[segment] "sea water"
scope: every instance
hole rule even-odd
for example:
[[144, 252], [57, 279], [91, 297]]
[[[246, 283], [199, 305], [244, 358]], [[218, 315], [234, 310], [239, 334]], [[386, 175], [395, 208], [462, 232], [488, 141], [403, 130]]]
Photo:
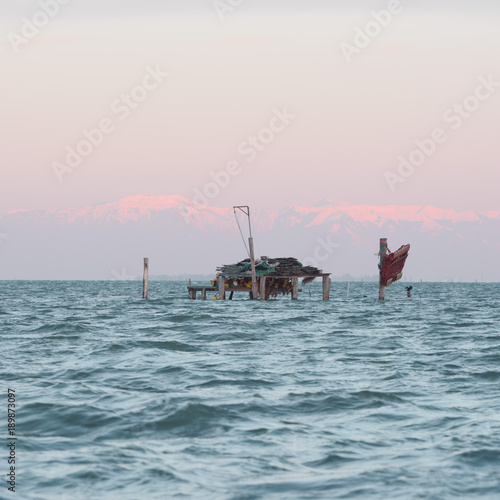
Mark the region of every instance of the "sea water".
[[[405, 282], [388, 287], [386, 303], [379, 303], [377, 283], [351, 283], [347, 298], [347, 283], [333, 283], [331, 302], [323, 302], [320, 283], [307, 285], [296, 302], [287, 297], [266, 302], [251, 301], [241, 293], [232, 301], [189, 301], [185, 282], [150, 282], [150, 300], [142, 300], [140, 282], [0, 282], [0, 318], [2, 402], [0, 422], [2, 434], [0, 498], [39, 499], [288, 499], [393, 499], [500, 498], [500, 284], [414, 283], [413, 298], [406, 298]], [[7, 390], [15, 391], [16, 495], [8, 490]]]

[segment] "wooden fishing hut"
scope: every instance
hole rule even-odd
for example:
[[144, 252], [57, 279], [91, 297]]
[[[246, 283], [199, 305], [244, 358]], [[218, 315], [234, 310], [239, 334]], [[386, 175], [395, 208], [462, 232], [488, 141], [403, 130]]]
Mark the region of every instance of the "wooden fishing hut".
[[[328, 301], [330, 297], [331, 282], [330, 273], [323, 273], [320, 269], [310, 266], [304, 266], [295, 258], [283, 258], [271, 259], [265, 256], [255, 260], [249, 206], [234, 206], [234, 211], [239, 230], [248, 253], [249, 258], [235, 264], [223, 266], [217, 268], [218, 273], [215, 280], [211, 282], [211, 286], [188, 286], [189, 298], [196, 301], [198, 291], [201, 292], [202, 300], [206, 300], [207, 292], [213, 292], [218, 293], [218, 300], [226, 300], [226, 295], [231, 301], [235, 292], [247, 292], [251, 300], [260, 300], [264, 301], [279, 295], [291, 295], [292, 300], [297, 300], [299, 292], [299, 280], [304, 285], [318, 278], [322, 279], [323, 300]], [[248, 248], [237, 216], [237, 211], [241, 212], [248, 217], [249, 231]]]
[[[330, 274], [309, 266], [303, 267], [297, 260], [292, 258], [270, 259], [262, 257], [256, 261], [256, 283], [257, 293], [252, 292], [253, 282], [251, 274], [248, 268], [252, 265], [248, 258], [234, 265], [218, 268], [218, 274], [210, 286], [188, 286], [189, 298], [195, 301], [200, 291], [202, 300], [206, 300], [207, 292], [213, 292], [218, 293], [218, 300], [232, 300], [235, 292], [243, 292], [249, 294], [250, 299], [265, 301], [280, 295], [291, 295], [291, 300], [297, 300], [300, 291], [299, 284], [301, 279], [303, 285], [311, 282], [318, 277], [322, 279], [323, 300], [328, 301], [330, 297], [331, 281]], [[283, 270], [289, 270], [285, 274]]]

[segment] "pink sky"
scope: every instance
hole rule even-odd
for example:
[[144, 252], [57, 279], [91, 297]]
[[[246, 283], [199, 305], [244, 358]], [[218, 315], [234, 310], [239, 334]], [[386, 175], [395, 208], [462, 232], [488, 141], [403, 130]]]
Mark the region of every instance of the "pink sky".
[[[237, 162], [241, 168], [210, 202], [214, 207], [245, 203], [257, 208], [277, 208], [298, 204], [310, 204], [328, 198], [354, 204], [399, 205], [431, 205], [457, 209], [498, 210], [497, 194], [499, 182], [497, 125], [500, 108], [500, 87], [455, 131], [442, 121], [445, 111], [474, 93], [480, 76], [491, 76], [500, 82], [500, 35], [492, 11], [498, 16], [498, 8], [424, 10], [412, 5], [399, 15], [349, 65], [340, 49], [341, 42], [353, 42], [354, 30], [371, 20], [371, 10], [386, 7], [388, 2], [360, 2], [357, 9], [330, 7], [307, 10], [299, 8], [267, 10], [261, 6], [242, 5], [221, 22], [208, 1], [188, 12], [174, 8], [144, 11], [141, 16], [123, 11], [120, 17], [98, 15], [89, 7], [69, 3], [40, 33], [16, 54], [5, 36], [0, 47], [2, 114], [0, 129], [2, 156], [0, 212], [15, 209], [45, 209], [96, 204], [142, 193], [157, 195], [176, 194], [192, 200], [195, 189], [205, 190], [211, 173], [225, 169], [228, 162]], [[450, 139], [392, 193], [383, 173], [396, 170], [399, 156], [411, 153], [416, 139], [427, 138], [436, 127], [446, 128]], [[82, 164], [59, 183], [51, 165], [64, 161], [66, 146], [74, 147], [83, 139], [82, 130], [95, 128], [103, 118], [111, 118], [116, 127]], [[123, 122], [111, 109], [111, 103], [143, 80], [147, 68], [158, 65], [170, 74]], [[285, 109], [296, 116], [249, 164], [237, 146], [267, 126], [277, 110]], [[3, 33], [20, 32], [22, 16], [31, 17], [37, 10], [36, 4], [20, 1], [18, 11], [10, 4], [8, 16], [0, 16]]]

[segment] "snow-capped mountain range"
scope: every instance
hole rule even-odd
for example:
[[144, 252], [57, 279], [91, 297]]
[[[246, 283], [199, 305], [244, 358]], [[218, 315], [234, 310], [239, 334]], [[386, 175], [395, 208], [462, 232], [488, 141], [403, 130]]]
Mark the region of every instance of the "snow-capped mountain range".
[[[125, 279], [141, 276], [143, 257], [149, 257], [152, 275], [212, 274], [218, 265], [237, 261], [246, 257], [246, 251], [231, 207], [223, 208], [196, 205], [183, 197], [138, 195], [107, 204], [79, 208], [44, 211], [12, 211], [0, 215], [0, 279]], [[410, 242], [412, 246], [406, 269], [406, 279], [442, 281], [450, 280], [471, 281], [500, 281], [500, 211], [483, 212], [450, 210], [428, 206], [351, 206], [344, 203], [326, 202], [319, 206], [294, 206], [278, 210], [252, 210], [252, 224], [257, 254], [278, 257], [292, 256], [331, 272], [336, 279], [348, 274], [355, 277], [376, 275], [379, 237], [388, 237], [391, 250]], [[241, 226], [245, 239], [248, 235], [247, 221], [240, 215]]]

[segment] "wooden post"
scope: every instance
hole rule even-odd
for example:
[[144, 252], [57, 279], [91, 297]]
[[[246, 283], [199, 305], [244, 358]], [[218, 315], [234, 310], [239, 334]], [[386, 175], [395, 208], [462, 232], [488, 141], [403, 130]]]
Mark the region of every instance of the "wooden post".
[[254, 246], [253, 241], [253, 237], [249, 237], [249, 247], [251, 263], [252, 285], [252, 289], [253, 299], [257, 301], [258, 295], [258, 287], [256, 278], [255, 261]]
[[330, 295], [331, 284], [331, 280], [329, 276], [327, 275], [323, 275], [323, 300], [325, 301], [329, 301]]
[[219, 296], [219, 300], [225, 300], [225, 277], [221, 275], [219, 275], [218, 280]]
[[[387, 254], [388, 247], [387, 242], [387, 238], [381, 238], [380, 241], [380, 267], [381, 269], [382, 265], [384, 259]], [[381, 270], [380, 268], [379, 279], [379, 301], [384, 301], [385, 299], [385, 294], [386, 286], [382, 284], [382, 275]]]
[[259, 281], [260, 279], [260, 299], [261, 301], [265, 301], [266, 299], [266, 277], [264, 276], [260, 276]]
[[292, 278], [292, 300], [297, 300], [298, 298], [298, 291], [299, 279], [295, 277], [296, 278]]
[[202, 293], [202, 300], [206, 301], [206, 290], [207, 289], [203, 288]]
[[144, 258], [144, 264], [143, 285], [143, 299], [148, 299], [148, 280], [149, 264], [149, 260], [148, 258]]

